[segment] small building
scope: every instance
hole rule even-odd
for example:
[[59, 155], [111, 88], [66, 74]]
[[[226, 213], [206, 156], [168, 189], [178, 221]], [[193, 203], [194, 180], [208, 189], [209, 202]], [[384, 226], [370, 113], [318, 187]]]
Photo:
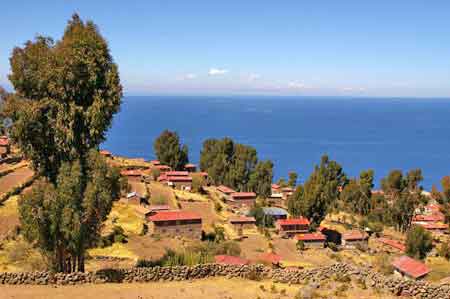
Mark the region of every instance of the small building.
[[222, 185], [221, 185], [217, 187], [217, 191], [222, 195], [223, 199], [227, 200], [231, 198], [231, 194], [235, 193], [236, 191], [226, 186]]
[[401, 256], [392, 261], [392, 266], [394, 267], [395, 273], [398, 276], [416, 280], [420, 279], [426, 276], [431, 270], [423, 263], [407, 256]]
[[0, 158], [4, 158], [8, 155], [10, 154], [11, 149], [9, 137], [5, 136], [0, 136]]
[[142, 177], [142, 171], [138, 169], [125, 169], [120, 172], [121, 176], [124, 176], [128, 178], [128, 180], [136, 181], [140, 181]]
[[273, 252], [267, 252], [269, 253], [264, 253], [259, 256], [258, 260], [259, 260], [264, 263], [274, 266], [279, 266], [282, 260], [281, 256]]
[[200, 239], [202, 234], [202, 220], [201, 216], [196, 213], [192, 212], [184, 211], [162, 211], [146, 218], [150, 222], [149, 229], [150, 233], [154, 235], [158, 235], [168, 237], [184, 237], [194, 239]]
[[183, 190], [190, 191], [192, 188], [192, 177], [188, 176], [166, 176], [167, 185], [174, 188], [179, 190]]
[[165, 175], [169, 177], [169, 176], [172, 177], [184, 177], [189, 176], [189, 172], [187, 171], [167, 171], [166, 170]]
[[262, 209], [265, 216], [269, 216], [275, 221], [282, 219], [287, 219], [288, 214], [286, 210], [278, 207], [263, 207]]
[[403, 253], [406, 251], [406, 247], [405, 244], [399, 241], [386, 238], [379, 238], [377, 239], [385, 250], [389, 252], [399, 252]]
[[218, 264], [233, 265], [247, 265], [249, 264], [249, 260], [239, 257], [227, 255], [217, 255], [213, 258], [215, 258], [215, 262]]
[[184, 166], [184, 167], [186, 171], [191, 172], [196, 172], [197, 168], [197, 166], [195, 164], [189, 163]]
[[352, 231], [347, 231], [342, 234], [342, 246], [349, 249], [356, 248], [356, 246], [361, 246], [365, 247], [368, 246], [368, 239], [369, 237], [367, 233], [363, 231], [357, 230], [350, 230]]
[[135, 207], [135, 211], [139, 218], [145, 219], [149, 216], [151, 215], [151, 210], [142, 205], [139, 205]]
[[423, 222], [415, 223], [413, 221], [413, 224], [421, 226], [428, 231], [434, 234], [442, 234], [447, 233], [449, 228], [448, 224], [442, 223], [433, 223], [435, 222], [427, 223], [421, 223]]
[[315, 232], [317, 233], [308, 233], [300, 234], [296, 235], [296, 239], [299, 241], [303, 242], [304, 246], [304, 248], [323, 248], [325, 247], [326, 237], [325, 235], [319, 232]]
[[272, 184], [271, 187], [271, 191], [272, 195], [277, 194], [282, 194], [281, 191], [281, 186], [277, 184]]
[[171, 171], [171, 168], [169, 166], [165, 165], [158, 164], [160, 165], [155, 165], [154, 168], [158, 170], [161, 176], [162, 175], [166, 173], [166, 172]]
[[412, 220], [413, 223], [420, 223], [439, 222], [444, 222], [445, 218], [445, 216], [440, 212], [434, 212], [436, 213], [428, 214], [429, 215], [421, 214], [415, 215]]
[[168, 211], [170, 210], [170, 207], [167, 205], [150, 205], [146, 207], [150, 211], [149, 215], [153, 215], [157, 213], [157, 212]]
[[285, 187], [281, 189], [282, 195], [283, 195], [283, 199], [286, 200], [294, 193], [294, 189], [290, 187]]
[[106, 150], [100, 150], [100, 155], [104, 156], [106, 158], [112, 158], [112, 153]]
[[160, 161], [158, 160], [151, 160], [150, 162], [153, 166], [157, 166], [161, 165]]
[[307, 233], [309, 230], [310, 223], [308, 219], [303, 217], [298, 217], [300, 218], [281, 219], [276, 222], [276, 228], [281, 236], [285, 236], [287, 237], [294, 236], [294, 235]]
[[125, 200], [127, 204], [138, 205], [142, 205], [140, 204], [145, 203], [145, 199], [140, 195], [136, 192], [130, 192], [132, 193], [128, 193]]
[[235, 193], [231, 193], [230, 197], [227, 201], [231, 206], [239, 208], [242, 207], [246, 207], [250, 208], [254, 206], [256, 199], [256, 193], [252, 192], [233, 192]]
[[242, 217], [233, 218], [229, 221], [235, 230], [246, 229], [250, 229], [255, 228], [256, 222], [255, 218], [253, 217], [242, 216]]

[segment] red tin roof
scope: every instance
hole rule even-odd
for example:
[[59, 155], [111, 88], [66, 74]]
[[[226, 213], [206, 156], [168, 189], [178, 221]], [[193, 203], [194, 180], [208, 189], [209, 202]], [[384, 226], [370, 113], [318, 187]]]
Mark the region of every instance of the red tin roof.
[[230, 194], [235, 192], [234, 190], [226, 186], [222, 185], [221, 185], [217, 187], [217, 190], [221, 192], [226, 194]]
[[189, 174], [189, 172], [185, 171], [167, 171], [165, 174], [168, 176], [188, 176]]
[[164, 221], [185, 220], [201, 220], [201, 216], [196, 213], [187, 211], [160, 211], [155, 214], [155, 215], [148, 217], [149, 220], [155, 222]]
[[385, 238], [380, 238], [377, 240], [383, 244], [387, 245], [396, 249], [397, 249], [402, 252], [405, 252], [406, 249], [405, 244], [396, 240], [389, 239]]
[[301, 218], [296, 218], [282, 219], [278, 220], [277, 223], [278, 224], [282, 226], [287, 225], [309, 225], [310, 223], [310, 222], [307, 218], [303, 217], [299, 217]]
[[231, 194], [231, 196], [233, 199], [240, 198], [247, 198], [249, 199], [256, 198], [256, 193], [252, 192], [235, 192]]
[[407, 256], [401, 256], [393, 261], [392, 264], [396, 269], [406, 274], [411, 277], [415, 278], [419, 278], [424, 276], [430, 272], [431, 270], [423, 263]]
[[249, 261], [246, 259], [240, 257], [225, 255], [218, 255], [216, 256], [215, 257], [215, 262], [219, 264], [238, 265], [245, 265], [249, 264]]
[[319, 232], [315, 233], [312, 233], [298, 234], [296, 237], [297, 240], [302, 241], [324, 241], [326, 240], [326, 236]]
[[142, 171], [140, 170], [123, 170], [119, 173], [123, 176], [140, 176], [142, 175]]
[[255, 218], [254, 217], [250, 217], [242, 216], [244, 217], [234, 218], [230, 219], [230, 223], [241, 223], [252, 222], [256, 222]]
[[347, 231], [342, 234], [342, 239], [345, 240], [353, 241], [360, 240], [364, 240], [368, 238], [368, 235], [364, 232], [357, 230], [353, 230], [351, 231]]
[[441, 213], [434, 213], [430, 215], [415, 215], [412, 220], [412, 221], [419, 222], [435, 222], [444, 221], [445, 219], [444, 215]]
[[273, 264], [277, 264], [281, 262], [282, 259], [281, 256], [276, 254], [272, 252], [268, 253], [265, 253], [259, 256], [259, 259], [263, 261], [269, 262]]

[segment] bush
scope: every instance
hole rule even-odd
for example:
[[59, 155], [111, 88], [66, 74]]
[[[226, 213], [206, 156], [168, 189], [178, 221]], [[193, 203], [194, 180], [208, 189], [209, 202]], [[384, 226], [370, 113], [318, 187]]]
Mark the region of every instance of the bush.
[[334, 252], [335, 252], [339, 251], [338, 247], [335, 243], [331, 242], [328, 242], [327, 245], [328, 249], [329, 248]]
[[218, 202], [215, 202], [214, 207], [216, 212], [219, 213], [223, 210], [223, 209], [222, 205]]
[[299, 240], [298, 242], [297, 240], [296, 247], [298, 251], [303, 251], [305, 249], [305, 245], [303, 241]]
[[216, 245], [216, 246], [214, 254], [217, 255], [223, 255], [240, 256], [241, 252], [241, 250], [240, 246], [237, 242], [233, 241], [226, 241]]
[[448, 241], [446, 242], [441, 244], [441, 245], [438, 250], [438, 255], [448, 260], [450, 260], [450, 242]]
[[431, 234], [422, 227], [415, 224], [407, 233], [406, 246], [406, 254], [411, 257], [418, 259], [422, 259], [426, 257], [427, 253], [431, 251], [433, 247], [432, 242], [432, 238]]
[[166, 205], [168, 201], [167, 202], [167, 198], [162, 195], [157, 195], [159, 196], [151, 197], [150, 202], [151, 200], [151, 204], [156, 205]]
[[380, 254], [375, 257], [375, 261], [374, 262], [375, 266], [379, 272], [385, 275], [391, 275], [394, 271], [394, 269], [391, 263], [391, 261], [389, 255], [385, 254]]
[[148, 230], [148, 226], [145, 222], [144, 224], [143, 222], [141, 231], [140, 235], [143, 236], [147, 234]]

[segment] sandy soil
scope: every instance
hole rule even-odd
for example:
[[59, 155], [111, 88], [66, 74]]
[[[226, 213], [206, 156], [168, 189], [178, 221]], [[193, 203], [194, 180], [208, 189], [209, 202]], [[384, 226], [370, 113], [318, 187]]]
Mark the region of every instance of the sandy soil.
[[152, 238], [148, 235], [140, 236], [135, 235], [129, 237], [126, 247], [130, 250], [136, 255], [140, 258], [147, 259], [157, 259], [163, 256], [167, 248], [177, 250], [183, 248], [183, 242], [178, 239], [166, 239], [156, 240]]
[[[110, 299], [193, 299], [201, 298], [216, 299], [250, 299], [255, 298], [270, 299], [293, 298], [302, 286], [290, 286], [286, 284], [274, 284], [269, 281], [258, 282], [245, 280], [217, 278], [187, 282], [175, 282], [132, 284], [109, 284], [54, 287], [56, 286], [0, 286], [1, 299], [31, 299], [45, 299], [43, 298], [62, 299], [70, 298], [75, 299], [95, 299], [99, 298]], [[376, 294], [370, 290], [363, 290], [355, 288], [350, 288], [341, 298], [361, 298], [372, 299], [379, 298], [390, 299], [395, 297], [383, 294]], [[323, 298], [337, 298], [328, 293]]]
[[213, 205], [211, 202], [194, 202], [180, 201], [183, 210], [195, 212], [201, 215], [203, 224], [203, 229], [208, 230], [212, 229], [212, 227], [214, 223], [218, 223], [222, 221], [222, 219], [215, 213]]

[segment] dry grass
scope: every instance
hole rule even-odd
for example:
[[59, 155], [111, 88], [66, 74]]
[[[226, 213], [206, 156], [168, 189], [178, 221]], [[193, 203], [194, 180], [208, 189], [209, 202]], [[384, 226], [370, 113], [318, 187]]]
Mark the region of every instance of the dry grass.
[[205, 196], [197, 193], [174, 189], [175, 190], [173, 190], [175, 194], [180, 200], [184, 200], [184, 201], [188, 200], [191, 201], [206, 202], [210, 201], [208, 200], [210, 199]]
[[147, 197], [147, 192], [146, 188], [145, 183], [139, 181], [129, 180], [128, 182], [131, 187], [131, 192], [136, 192], [140, 195], [145, 197], [146, 195]]
[[88, 254], [91, 256], [108, 256], [113, 257], [128, 258], [136, 260], [137, 256], [131, 251], [127, 248], [125, 244], [119, 243], [115, 243], [111, 246], [110, 246], [103, 248], [96, 248], [88, 250]]
[[175, 250], [179, 250], [185, 245], [183, 241], [179, 239], [175, 238], [166, 238], [158, 240], [153, 238], [148, 235], [142, 236], [132, 236], [128, 238], [128, 242], [125, 247], [127, 248], [140, 258], [147, 259], [158, 259], [162, 257], [168, 248]]
[[428, 275], [426, 279], [433, 282], [436, 282], [444, 278], [450, 277], [450, 261], [447, 260], [441, 257], [429, 257], [426, 261], [427, 266], [429, 266], [432, 270]]
[[31, 169], [24, 167], [25, 168], [20, 168], [13, 172], [7, 175], [0, 178], [0, 193], [5, 193], [9, 191], [13, 188], [25, 182], [32, 177], [34, 173]]
[[7, 201], [0, 205], [0, 240], [13, 230], [16, 226], [20, 224], [19, 220], [18, 209], [18, 200], [19, 196], [11, 196]]
[[177, 201], [174, 194], [173, 189], [167, 186], [163, 186], [162, 184], [155, 182], [151, 182], [148, 186], [150, 193], [150, 203], [152, 202], [152, 198], [165, 198], [167, 202], [168, 205], [173, 209], [178, 209], [178, 206]]
[[214, 208], [212, 202], [200, 202], [196, 201], [192, 202], [188, 202], [184, 201], [185, 202], [180, 202], [182, 209], [187, 211], [191, 211], [201, 215], [202, 219], [203, 227], [204, 230], [211, 231], [214, 224], [224, 222], [224, 219], [220, 217], [215, 213]]
[[2, 245], [2, 250], [0, 250], [0, 271], [11, 272], [21, 272], [28, 271], [45, 270], [46, 266], [44, 262], [44, 259], [38, 250], [34, 249], [29, 243], [19, 238], [20, 239], [9, 241], [5, 241]]
[[[120, 202], [114, 202], [113, 207], [103, 229], [103, 233], [110, 232], [113, 226], [117, 225], [122, 227], [127, 235], [137, 235], [141, 233], [143, 224], [143, 219], [139, 218], [136, 213], [134, 205], [128, 205], [124, 203]], [[115, 223], [112, 222], [115, 221]]]

